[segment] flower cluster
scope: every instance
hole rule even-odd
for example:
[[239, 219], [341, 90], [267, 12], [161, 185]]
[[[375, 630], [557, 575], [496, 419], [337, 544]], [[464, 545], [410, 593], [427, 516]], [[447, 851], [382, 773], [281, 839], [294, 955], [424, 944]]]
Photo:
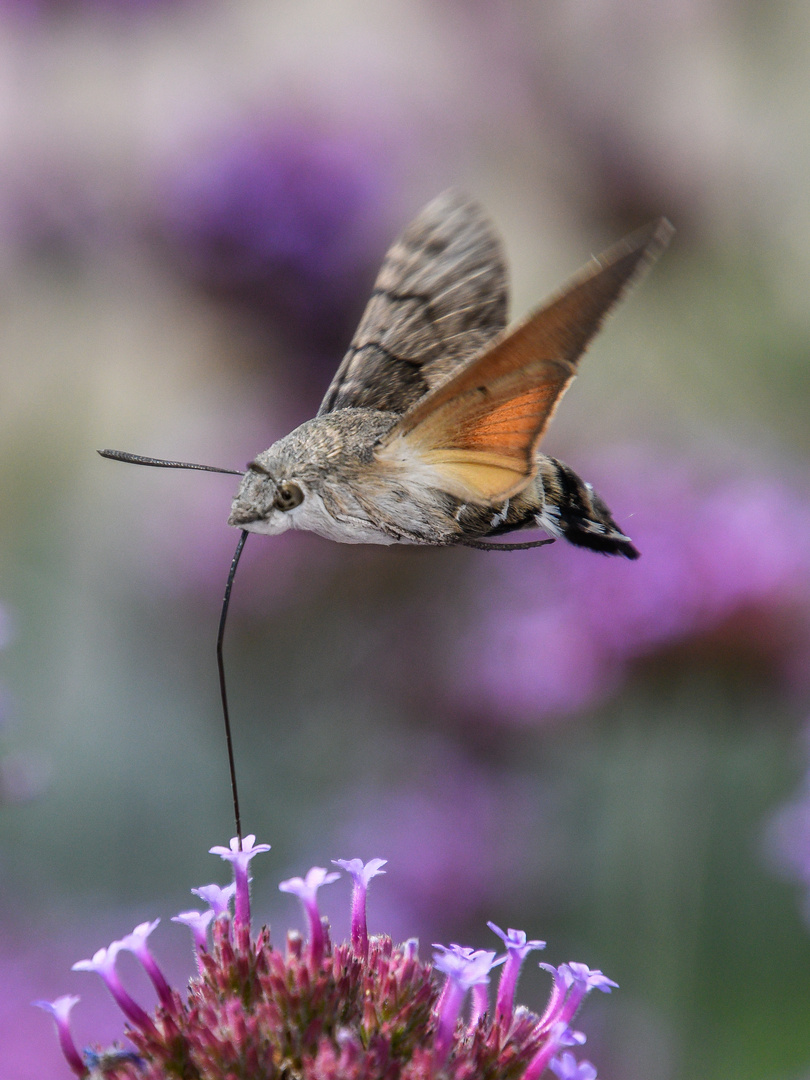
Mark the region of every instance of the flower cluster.
[[154, 219], [176, 271], [210, 294], [241, 303], [305, 346], [302, 358], [322, 350], [328, 358], [328, 367], [318, 377], [331, 378], [336, 350], [344, 348], [352, 332], [357, 308], [356, 282], [371, 272], [388, 229], [385, 210], [390, 192], [390, 180], [376, 135], [364, 125], [348, 128], [305, 115], [275, 116], [248, 114], [177, 158], [155, 190]]
[[[103, 1076], [112, 1080], [222, 1080], [239, 1077], [261, 1080], [291, 1075], [314, 1080], [426, 1080], [439, 1076], [460, 1080], [536, 1080], [549, 1069], [561, 1080], [593, 1080], [597, 1072], [589, 1062], [577, 1060], [570, 1048], [582, 1044], [585, 1036], [571, 1027], [582, 1000], [594, 988], [607, 993], [617, 984], [582, 964], [540, 965], [552, 975], [552, 993], [542, 1015], [515, 1004], [516, 983], [525, 957], [545, 945], [517, 930], [488, 926], [503, 942], [505, 953], [436, 944], [432, 964], [420, 960], [415, 939], [396, 947], [388, 936], [368, 937], [365, 899], [370, 879], [383, 872], [384, 860], [334, 860], [353, 880], [350, 942], [335, 946], [316, 902], [318, 890], [341, 875], [316, 866], [303, 877], [281, 882], [280, 889], [299, 897], [309, 926], [308, 939], [289, 931], [284, 952], [273, 947], [267, 927], [251, 936], [248, 868], [253, 856], [269, 849], [248, 836], [210, 850], [232, 863], [234, 880], [226, 889], [213, 884], [193, 891], [207, 903], [208, 910], [182, 913], [173, 920], [190, 926], [200, 968], [185, 997], [168, 984], [146, 941], [159, 921], [145, 923], [73, 968], [99, 973], [126, 1018], [130, 1047], [76, 1049], [68, 1020], [77, 996], [36, 1003], [54, 1017], [63, 1054], [76, 1077]], [[159, 1004], [150, 1015], [130, 996], [116, 974], [116, 957], [123, 949], [136, 955], [156, 989]], [[486, 991], [493, 969], [502, 967], [493, 1009]]]

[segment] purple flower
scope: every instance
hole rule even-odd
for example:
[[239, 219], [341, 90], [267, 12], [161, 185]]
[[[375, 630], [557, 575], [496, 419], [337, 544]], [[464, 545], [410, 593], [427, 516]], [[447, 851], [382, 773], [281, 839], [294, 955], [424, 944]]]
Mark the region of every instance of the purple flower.
[[208, 928], [215, 916], [213, 908], [205, 912], [201, 912], [194, 910], [179, 913], [171, 918], [172, 922], [187, 926], [191, 932], [197, 956], [198, 964], [202, 972], [203, 968], [200, 954], [208, 949]]
[[63, 995], [52, 1002], [42, 1001], [35, 1001], [34, 1005], [50, 1013], [55, 1020], [60, 1046], [67, 1062], [74, 1074], [80, 1077], [86, 1076], [87, 1069], [81, 1056], [75, 1046], [69, 1024], [69, 1016], [72, 1009], [80, 1000], [79, 996], [71, 995]]
[[541, 1028], [548, 1030], [561, 1023], [566, 1026], [572, 1021], [585, 997], [593, 988], [609, 994], [613, 988], [618, 988], [618, 984], [608, 978], [599, 970], [591, 970], [584, 964], [573, 962], [556, 967], [540, 962], [540, 968], [548, 971], [553, 975], [554, 985], [550, 999], [540, 1023]]
[[[451, 688], [473, 711], [486, 713], [502, 722], [525, 723], [578, 712], [610, 694], [626, 675], [629, 663], [691, 636], [719, 632], [731, 621], [755, 613], [746, 625], [752, 643], [777, 664], [788, 681], [810, 656], [810, 489], [739, 465], [708, 478], [703, 464], [691, 471], [638, 450], [624, 455], [609, 471], [603, 461], [581, 471], [601, 490], [643, 554], [638, 562], [599, 558], [558, 544], [543, 554], [544, 574], [536, 574], [535, 551], [489, 562], [488, 589], [481, 591], [478, 627], [459, 642]], [[783, 636], [792, 643], [780, 652], [769, 622], [799, 611], [805, 629]]]
[[147, 939], [161, 921], [157, 919], [152, 922], [145, 922], [136, 926], [132, 933], [117, 942], [119, 950], [127, 950], [133, 953], [141, 963], [153, 984], [161, 1002], [165, 1007], [169, 1004], [171, 997], [171, 989], [147, 945]]
[[530, 1063], [522, 1080], [537, 1080], [549, 1066], [558, 1050], [565, 1046], [584, 1043], [585, 1039], [580, 1033], [572, 1033], [565, 1021], [557, 1021], [544, 1029], [545, 1040]]
[[587, 1060], [578, 1061], [570, 1051], [565, 1051], [559, 1057], [551, 1059], [549, 1066], [560, 1080], [596, 1080], [597, 1072], [596, 1068]]
[[618, 988], [618, 984], [606, 976], [598, 969], [591, 970], [585, 965], [576, 961], [561, 965], [558, 969], [567, 985], [583, 988], [584, 992], [588, 992], [592, 989], [597, 989], [605, 993], [610, 993], [613, 988]]
[[434, 1063], [438, 1069], [444, 1064], [452, 1046], [457, 1021], [467, 992], [476, 987], [486, 986], [489, 981], [489, 974], [496, 961], [494, 951], [476, 950], [456, 945], [449, 946], [433, 945], [440, 952], [434, 953], [434, 967], [448, 977], [437, 1008], [439, 1015], [434, 1050]]
[[97, 973], [102, 979], [119, 1007], [130, 1022], [145, 1032], [154, 1031], [154, 1025], [147, 1014], [126, 991], [120, 981], [115, 970], [115, 962], [121, 947], [120, 942], [114, 941], [108, 947], [99, 949], [91, 959], [75, 962], [71, 969], [75, 971], [89, 971]]
[[312, 867], [307, 873], [306, 878], [296, 877], [284, 881], [279, 884], [279, 890], [296, 895], [299, 899], [309, 922], [310, 934], [309, 950], [313, 964], [319, 964], [325, 947], [325, 936], [323, 924], [317, 902], [317, 891], [321, 886], [332, 883], [341, 876], [336, 872], [329, 872], [323, 867]]
[[448, 947], [435, 943], [434, 948], [441, 951], [434, 954], [434, 967], [448, 975], [450, 981], [465, 992], [475, 986], [488, 983], [490, 969], [501, 961], [496, 961], [495, 951], [479, 950], [452, 944]]
[[[286, 953], [271, 946], [266, 928], [253, 940], [249, 924], [232, 936], [227, 918], [215, 918], [213, 906], [203, 917], [213, 924], [213, 948], [198, 951], [199, 975], [191, 980], [186, 997], [155, 979], [161, 1001], [150, 1017], [121, 988], [115, 973], [115, 958], [123, 947], [132, 950], [148, 970], [159, 970], [145, 943], [158, 921], [143, 923], [127, 936], [74, 967], [99, 973], [131, 1025], [126, 1034], [133, 1048], [95, 1046], [80, 1055], [68, 1027], [69, 1012], [78, 999], [69, 997], [39, 1004], [54, 1017], [62, 1051], [76, 1077], [105, 1073], [127, 1080], [161, 1080], [168, 1075], [204, 1076], [211, 1080], [226, 1080], [235, 1075], [264, 1075], [268, 1061], [283, 1061], [287, 1070], [298, 1075], [376, 1080], [385, 1075], [437, 1080], [465, 1080], [478, 1075], [537, 1080], [551, 1061], [562, 1080], [595, 1080], [591, 1065], [560, 1052], [584, 1040], [560, 1017], [577, 991], [615, 986], [600, 973], [577, 963], [554, 968], [556, 1004], [548, 1023], [522, 1006], [497, 1020], [489, 1019], [486, 990], [492, 969], [508, 959], [493, 952], [460, 945], [436, 946], [433, 966], [421, 962], [413, 939], [398, 947], [384, 934], [367, 941], [362, 955], [353, 943], [334, 946], [316, 908], [317, 889], [340, 875], [315, 866], [305, 877], [282, 882], [282, 890], [298, 894], [313, 924], [324, 932], [320, 949], [305, 954], [300, 934], [288, 933]], [[514, 963], [540, 944], [519, 931], [496, 929]], [[363, 891], [385, 861], [340, 860]], [[211, 849], [246, 871], [249, 857], [263, 848], [247, 836], [245, 852], [232, 847]], [[467, 1024], [458, 1022], [468, 992], [473, 999]], [[192, 923], [201, 913], [188, 913], [177, 920]], [[205, 888], [220, 905], [223, 897], [217, 889]], [[446, 975], [440, 993], [434, 974]]]
[[304, 336], [309, 345], [330, 353], [348, 341], [353, 328], [346, 320], [346, 311], [356, 309], [354, 292], [369, 263], [377, 260], [383, 247], [384, 209], [388, 202], [389, 182], [378, 138], [356, 130], [333, 128], [305, 115], [281, 119], [253, 115], [210, 138], [173, 165], [156, 198], [155, 213], [176, 262], [192, 280], [206, 288], [248, 304], [265, 319], [269, 313], [285, 329]]
[[233, 868], [235, 892], [235, 908], [234, 923], [237, 927], [250, 925], [250, 908], [248, 866], [254, 855], [270, 851], [270, 845], [265, 844], [255, 845], [255, 834], [249, 834], [240, 840], [237, 836], [231, 839], [228, 848], [217, 846], [211, 848], [209, 853], [219, 855], [224, 859], [231, 862]]
[[352, 904], [351, 938], [353, 946], [360, 956], [366, 957], [368, 950], [368, 940], [366, 916], [366, 900], [368, 883], [374, 876], [386, 873], [382, 868], [388, 860], [376, 858], [365, 864], [360, 859], [342, 860], [332, 860], [333, 864], [340, 866], [352, 876], [354, 882]]
[[193, 888], [191, 892], [198, 896], [210, 905], [213, 918], [229, 914], [230, 901], [234, 897], [236, 890], [236, 881], [223, 888], [216, 884], [211, 884], [197, 888]]
[[490, 921], [487, 926], [502, 939], [507, 949], [507, 957], [499, 984], [496, 1006], [496, 1019], [504, 1025], [512, 1015], [517, 981], [523, 961], [530, 951], [544, 949], [546, 943], [539, 940], [528, 941], [524, 931], [510, 929], [505, 933], [495, 924]]

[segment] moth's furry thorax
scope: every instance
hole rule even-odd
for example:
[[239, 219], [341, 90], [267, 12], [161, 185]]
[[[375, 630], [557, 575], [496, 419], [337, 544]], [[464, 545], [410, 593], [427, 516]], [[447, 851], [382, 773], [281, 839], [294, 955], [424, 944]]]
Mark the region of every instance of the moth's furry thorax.
[[277, 480], [301, 480], [308, 483], [320, 481], [326, 474], [341, 470], [353, 471], [371, 462], [376, 442], [389, 431], [398, 418], [394, 413], [364, 408], [348, 408], [308, 420], [257, 457], [255, 461]]
[[[362, 408], [351, 408], [308, 420], [257, 456], [248, 468], [233, 502], [229, 524], [252, 531], [273, 534], [292, 528], [309, 529], [322, 535], [345, 542], [393, 543], [393, 538], [371, 536], [365, 525], [371, 525], [352, 493], [357, 481], [372, 465], [375, 444], [397, 421], [396, 414]], [[285, 512], [275, 506], [279, 486], [286, 481], [298, 485], [304, 494], [302, 505]], [[342, 526], [339, 516], [351, 519]]]

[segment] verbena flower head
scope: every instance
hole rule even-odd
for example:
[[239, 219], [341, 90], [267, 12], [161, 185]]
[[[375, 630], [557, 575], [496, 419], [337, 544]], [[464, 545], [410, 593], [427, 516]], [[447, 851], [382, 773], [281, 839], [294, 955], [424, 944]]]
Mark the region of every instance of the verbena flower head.
[[[588, 1061], [579, 1061], [570, 1048], [585, 1041], [569, 1024], [590, 989], [609, 990], [617, 984], [583, 964], [544, 965], [553, 975], [552, 995], [542, 1015], [512, 1004], [519, 968], [528, 953], [545, 943], [527, 940], [524, 931], [492, 928], [506, 946], [506, 954], [458, 945], [436, 945], [432, 964], [419, 959], [416, 941], [397, 946], [385, 935], [367, 937], [365, 899], [370, 880], [379, 873], [385, 860], [334, 860], [354, 879], [352, 941], [334, 947], [317, 905], [317, 891], [342, 876], [319, 867], [281, 884], [282, 890], [299, 896], [309, 920], [309, 944], [296, 932], [288, 932], [284, 949], [273, 947], [267, 927], [254, 936], [245, 918], [248, 862], [267, 847], [249, 837], [211, 850], [231, 862], [235, 878], [236, 912], [231, 918], [228, 902], [234, 890], [209, 886], [193, 891], [211, 903], [209, 912], [186, 912], [175, 919], [192, 929], [200, 969], [183, 994], [170, 987], [146, 942], [159, 921], [146, 922], [73, 968], [100, 974], [125, 1016], [127, 1044], [77, 1050], [70, 1029], [70, 1012], [79, 999], [71, 996], [35, 1003], [53, 1016], [63, 1054], [73, 1074], [86, 1079], [103, 1076], [108, 1080], [272, 1080], [293, 1076], [309, 1080], [537, 1080], [550, 1069], [562, 1080], [594, 1080], [596, 1071]], [[116, 959], [123, 949], [135, 954], [157, 989], [159, 1003], [150, 1015], [126, 992], [117, 975]], [[488, 985], [500, 967], [496, 1009], [489, 1006]]]
[[269, 317], [317, 349], [344, 341], [347, 299], [352, 296], [352, 285], [375, 251], [390, 187], [390, 170], [386, 164], [388, 136], [371, 125], [346, 125], [300, 112], [270, 116], [252, 110], [230, 120], [223, 132], [210, 131], [206, 138], [178, 153], [156, 195], [153, 213], [179, 271], [208, 291], [250, 305], [262, 319]]

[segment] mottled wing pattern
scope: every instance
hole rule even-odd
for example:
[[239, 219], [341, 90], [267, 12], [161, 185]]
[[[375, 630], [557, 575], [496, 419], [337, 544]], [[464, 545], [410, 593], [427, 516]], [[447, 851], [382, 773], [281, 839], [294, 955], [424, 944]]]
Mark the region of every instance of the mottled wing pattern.
[[402, 413], [478, 353], [505, 327], [507, 314], [507, 274], [501, 243], [483, 209], [475, 201], [452, 189], [431, 202], [408, 227], [388, 251], [369, 302], [351, 344], [323, 400], [318, 415], [349, 407], [364, 407]]
[[654, 260], [669, 240], [672, 226], [662, 220], [626, 238], [590, 263], [564, 289], [515, 328], [507, 332], [457, 374], [416, 403], [391, 430], [377, 452], [379, 461], [433, 475], [433, 485], [463, 500], [490, 505], [520, 492], [536, 474], [536, 448], [565, 390], [575, 375], [577, 362], [609, 311], [640, 272]]

